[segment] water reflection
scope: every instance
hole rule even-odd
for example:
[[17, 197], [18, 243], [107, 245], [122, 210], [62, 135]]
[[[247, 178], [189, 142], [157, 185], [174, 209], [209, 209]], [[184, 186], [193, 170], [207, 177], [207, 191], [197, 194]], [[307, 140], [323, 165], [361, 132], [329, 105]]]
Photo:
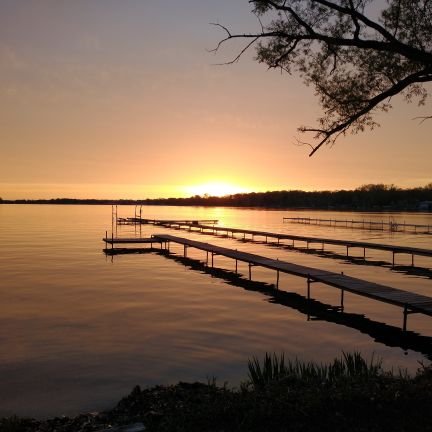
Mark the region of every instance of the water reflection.
[[432, 360], [432, 337], [422, 335], [409, 330], [404, 331], [400, 328], [367, 318], [364, 314], [346, 313], [341, 307], [328, 304], [298, 294], [275, 289], [275, 285], [243, 278], [239, 273], [216, 267], [210, 267], [201, 261], [155, 249], [125, 248], [118, 248], [114, 249], [104, 249], [105, 253], [113, 259], [115, 255], [156, 253], [179, 263], [192, 270], [207, 274], [224, 280], [233, 286], [240, 287], [248, 291], [256, 291], [268, 296], [268, 302], [288, 307], [302, 313], [306, 316], [307, 321], [325, 321], [345, 326], [359, 331], [372, 337], [374, 341], [390, 347], [401, 347], [404, 351], [411, 350], [424, 354], [429, 360]]
[[[247, 374], [247, 359], [254, 355], [260, 356], [266, 351], [285, 352], [286, 356], [327, 362], [344, 351], [360, 350], [367, 358], [373, 353], [382, 359], [385, 367], [405, 367], [414, 373], [425, 354], [430, 357], [429, 340], [410, 335], [409, 344], [400, 344], [401, 309], [355, 296], [345, 296], [347, 308], [343, 314], [331, 307], [339, 302], [337, 290], [317, 285], [312, 294], [323, 304], [312, 311], [304, 299], [305, 283], [303, 279], [282, 276], [281, 288], [291, 293], [277, 295], [270, 289], [275, 277], [274, 272], [254, 268], [254, 279], [269, 283], [260, 291], [238, 289], [233, 282], [193, 271], [178, 261], [154, 254], [108, 257], [101, 252], [101, 239], [112, 224], [110, 206], [0, 205], [0, 344], [0, 415], [17, 414], [42, 417], [109, 408], [134, 386], [200, 380], [213, 375], [236, 386]], [[431, 236], [385, 233], [283, 224], [282, 218], [290, 212], [271, 210], [231, 209], [148, 206], [142, 208], [142, 216], [154, 219], [219, 219], [219, 225], [303, 235], [409, 245], [415, 247], [430, 248]], [[337, 272], [430, 296], [432, 279], [393, 271], [386, 267], [354, 264], [343, 259], [329, 259], [315, 254], [212, 236], [211, 243], [284, 260], [298, 264]], [[118, 227], [118, 236], [148, 236], [159, 232], [174, 233], [159, 226]], [[413, 314], [409, 319], [409, 328], [424, 336], [432, 336], [431, 318]], [[400, 215], [408, 221], [432, 224], [432, 215]], [[118, 206], [119, 216], [133, 216], [134, 208]], [[375, 343], [387, 329], [381, 322], [385, 322], [394, 338], [387, 335], [385, 343]], [[330, 215], [320, 212], [326, 217], [364, 217], [347, 213]], [[229, 262], [217, 257], [217, 267], [231, 268]], [[189, 238], [203, 241], [201, 234], [186, 233]], [[382, 255], [370, 254], [371, 261], [386, 260]], [[190, 250], [190, 258], [200, 258], [200, 253]], [[409, 348], [406, 357], [398, 345]], [[369, 330], [378, 326], [382, 333]], [[416, 340], [415, 352], [411, 340]], [[308, 307], [311, 320], [307, 322]]]

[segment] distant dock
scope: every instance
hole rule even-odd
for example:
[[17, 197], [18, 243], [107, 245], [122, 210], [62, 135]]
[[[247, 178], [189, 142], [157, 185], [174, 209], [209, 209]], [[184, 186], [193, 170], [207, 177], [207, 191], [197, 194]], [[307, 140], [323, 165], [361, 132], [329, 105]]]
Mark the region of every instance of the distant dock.
[[183, 254], [187, 258], [187, 249], [192, 247], [206, 252], [206, 265], [214, 268], [214, 257], [219, 255], [227, 257], [235, 260], [235, 271], [238, 272], [238, 261], [247, 263], [249, 271], [249, 280], [252, 280], [252, 269], [255, 265], [276, 271], [275, 289], [279, 289], [279, 277], [281, 272], [307, 279], [307, 299], [311, 299], [311, 284], [316, 283], [322, 283], [340, 290], [340, 310], [344, 309], [344, 292], [348, 292], [403, 308], [403, 330], [407, 330], [407, 318], [409, 314], [417, 313], [432, 316], [432, 298], [418, 294], [371, 282], [341, 274], [273, 259], [267, 257], [222, 247], [185, 238], [164, 234], [157, 234], [149, 238], [137, 239], [126, 239], [105, 237], [102, 241], [113, 246], [122, 243], [156, 243], [169, 254], [171, 242], [183, 245]]
[[146, 224], [160, 225], [171, 224], [178, 224], [178, 223], [195, 225], [202, 224], [214, 224], [218, 223], [218, 220], [212, 219], [203, 219], [205, 220], [194, 219], [184, 220], [186, 219], [178, 220], [151, 219], [149, 219], [138, 217], [129, 217], [127, 218], [117, 218], [116, 220], [118, 225], [123, 225]]
[[356, 220], [324, 219], [305, 217], [284, 217], [282, 221], [294, 222], [294, 223], [318, 225], [334, 227], [353, 228], [369, 230], [374, 230], [396, 232], [406, 232], [422, 234], [432, 234], [432, 225], [410, 224], [391, 221], [374, 221]]

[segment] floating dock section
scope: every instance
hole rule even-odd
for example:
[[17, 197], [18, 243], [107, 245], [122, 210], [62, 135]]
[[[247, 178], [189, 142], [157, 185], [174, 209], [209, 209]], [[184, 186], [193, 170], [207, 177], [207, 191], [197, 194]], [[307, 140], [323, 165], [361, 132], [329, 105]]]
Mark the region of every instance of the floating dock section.
[[178, 223], [182, 223], [195, 225], [200, 224], [214, 224], [218, 223], [218, 220], [212, 219], [200, 220], [196, 219], [190, 220], [192, 219], [186, 220], [173, 220], [153, 219], [149, 219], [138, 217], [130, 217], [126, 218], [117, 218], [117, 224], [122, 225], [145, 224], [162, 225], [167, 224]]

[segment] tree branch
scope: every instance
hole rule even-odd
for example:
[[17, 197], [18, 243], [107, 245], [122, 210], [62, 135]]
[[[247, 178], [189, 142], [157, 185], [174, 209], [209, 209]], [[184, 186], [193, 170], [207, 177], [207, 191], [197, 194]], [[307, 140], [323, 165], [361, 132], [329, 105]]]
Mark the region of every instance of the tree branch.
[[424, 74], [428, 71], [422, 71], [413, 74], [398, 82], [394, 85], [383, 92], [370, 99], [366, 105], [355, 113], [351, 115], [344, 121], [329, 129], [306, 128], [302, 128], [302, 132], [315, 132], [319, 135], [324, 136], [324, 137], [308, 156], [311, 156], [334, 136], [344, 132], [352, 124], [361, 117], [373, 110], [377, 105], [386, 99], [398, 94], [411, 84], [424, 80], [423, 74]]

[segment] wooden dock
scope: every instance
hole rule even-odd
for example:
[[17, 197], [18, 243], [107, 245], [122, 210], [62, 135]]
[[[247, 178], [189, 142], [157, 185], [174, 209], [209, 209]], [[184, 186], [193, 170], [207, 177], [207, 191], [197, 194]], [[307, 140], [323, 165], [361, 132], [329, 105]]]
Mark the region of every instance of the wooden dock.
[[279, 276], [280, 272], [301, 277], [307, 279], [307, 298], [310, 299], [312, 283], [322, 283], [340, 289], [341, 293], [341, 300], [340, 309], [344, 309], [344, 295], [345, 291], [403, 308], [403, 330], [407, 329], [407, 315], [414, 313], [421, 313], [432, 317], [432, 298], [422, 295], [367, 281], [337, 273], [295, 264], [258, 255], [218, 246], [181, 237], [164, 234], [158, 234], [153, 236], [157, 240], [164, 242], [164, 247], [169, 253], [170, 243], [176, 243], [184, 246], [184, 256], [187, 257], [187, 248], [192, 247], [206, 252], [206, 264], [214, 267], [214, 257], [219, 255], [234, 259], [236, 264], [236, 274], [238, 261], [247, 263], [249, 268], [249, 279], [252, 279], [252, 266], [259, 266], [276, 271], [276, 279], [275, 288], [279, 290]]
[[393, 221], [380, 221], [350, 220], [328, 219], [324, 219], [305, 217], [284, 217], [283, 221], [293, 222], [303, 224], [309, 224], [326, 226], [350, 228], [356, 228], [370, 230], [375, 230], [397, 232], [406, 232], [422, 234], [432, 234], [432, 225], [410, 224]]
[[150, 244], [152, 248], [152, 244], [155, 243], [161, 244], [166, 242], [162, 240], [154, 237], [144, 238], [132, 238], [107, 237], [103, 238], [104, 242], [112, 245], [117, 244]]
[[275, 239], [279, 245], [281, 240], [290, 240], [292, 243], [292, 247], [295, 247], [295, 242], [298, 241], [305, 243], [307, 248], [312, 244], [320, 244], [323, 251], [326, 245], [334, 245], [346, 247], [346, 255], [348, 258], [350, 249], [355, 248], [363, 249], [363, 258], [366, 259], [366, 250], [374, 250], [387, 251], [392, 253], [392, 265], [395, 266], [395, 254], [407, 254], [411, 256], [411, 264], [414, 268], [414, 256], [432, 257], [432, 250], [405, 246], [380, 244], [367, 242], [334, 239], [296, 235], [281, 233], [275, 233], [263, 231], [241, 229], [201, 224], [192, 224], [184, 222], [166, 222], [158, 224], [167, 227], [191, 230], [198, 230], [201, 232], [209, 234], [222, 234], [230, 235], [233, 239], [235, 234], [241, 234], [245, 240], [247, 235], [251, 236], [252, 241], [257, 237], [264, 238], [266, 242], [270, 239]]
[[187, 257], [187, 249], [190, 247], [201, 250], [206, 252], [206, 265], [214, 268], [214, 257], [220, 255], [235, 260], [235, 272], [238, 273], [238, 261], [248, 263], [249, 275], [249, 280], [252, 280], [252, 267], [259, 266], [276, 271], [275, 289], [279, 289], [280, 272], [304, 278], [307, 280], [307, 298], [311, 300], [311, 284], [319, 282], [340, 289], [341, 294], [340, 301], [340, 309], [344, 310], [344, 291], [349, 292], [375, 300], [401, 307], [403, 311], [403, 330], [407, 330], [407, 318], [410, 313], [421, 313], [432, 317], [432, 298], [422, 295], [371, 282], [337, 273], [305, 266], [294, 264], [289, 262], [249, 253], [167, 234], [158, 234], [148, 238], [122, 238], [106, 237], [102, 240], [113, 248], [115, 244], [150, 244], [151, 250], [154, 244], [158, 244], [161, 249], [169, 253], [170, 249], [170, 243], [175, 243], [183, 245], [184, 257]]
[[116, 223], [120, 225], [146, 224], [161, 225], [173, 223], [183, 223], [195, 225], [200, 224], [214, 224], [218, 223], [218, 220], [212, 219], [198, 220], [200, 219], [178, 220], [151, 219], [149, 219], [138, 217], [130, 217], [126, 218], [117, 218]]

